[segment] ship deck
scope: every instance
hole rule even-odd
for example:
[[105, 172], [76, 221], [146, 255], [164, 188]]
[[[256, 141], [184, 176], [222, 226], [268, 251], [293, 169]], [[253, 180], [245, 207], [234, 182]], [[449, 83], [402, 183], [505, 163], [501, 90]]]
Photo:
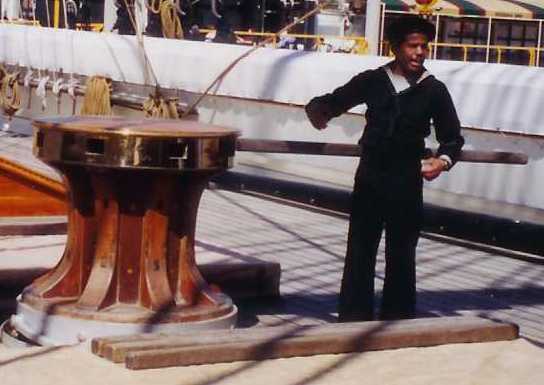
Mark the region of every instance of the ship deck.
[[[250, 194], [244, 194], [218, 189], [205, 191], [199, 210], [197, 230], [197, 261], [239, 263], [259, 261], [280, 262], [282, 269], [279, 299], [242, 300], [238, 304], [240, 311], [239, 328], [292, 323], [303, 325], [335, 322], [337, 298], [341, 278], [348, 225], [347, 217], [340, 214]], [[544, 265], [529, 255], [496, 248], [483, 250], [470, 243], [431, 234], [424, 234], [419, 243], [417, 253], [418, 317], [469, 315], [518, 323], [523, 337], [544, 345]], [[65, 235], [43, 236], [6, 236], [0, 238], [0, 276], [4, 285], [10, 282], [15, 286], [17, 275], [25, 276], [24, 271], [52, 267], [61, 256], [64, 245]], [[384, 275], [384, 249], [382, 241], [379, 251], [376, 282], [379, 297]], [[14, 308], [13, 293], [7, 290], [2, 302], [4, 319]]]
[[[249, 383], [247, 376], [260, 379], [262, 383], [360, 383], [361, 373], [398, 361], [398, 367], [374, 372], [368, 383], [405, 383], [402, 372], [417, 383], [425, 383], [420, 362], [428, 362], [430, 371], [426, 378], [432, 382], [443, 373], [448, 373], [440, 383], [458, 383], [483, 377], [490, 381], [500, 377], [486, 366], [492, 359], [510, 363], [512, 367], [496, 366], [508, 371], [501, 379], [510, 379], [517, 383], [538, 383], [535, 378], [544, 376], [542, 369], [535, 371], [544, 354], [544, 265], [542, 257], [473, 243], [426, 232], [420, 240], [417, 251], [418, 317], [434, 317], [468, 315], [513, 322], [520, 326], [521, 341], [416, 349], [299, 359], [277, 360], [273, 363], [208, 365], [199, 369], [189, 368], [156, 370], [129, 379], [121, 367], [115, 368], [111, 383], [136, 383], [163, 380], [169, 375], [169, 380], [161, 383], [182, 384]], [[236, 300], [239, 311], [238, 328], [248, 328], [286, 324], [309, 325], [336, 322], [336, 308], [347, 238], [348, 217], [344, 214], [255, 193], [242, 193], [216, 188], [205, 190], [199, 211], [197, 230], [197, 262], [218, 262], [241, 263], [259, 261], [277, 262], [281, 264], [280, 297]], [[27, 379], [41, 384], [72, 383], [89, 383], [97, 378], [90, 372], [110, 373], [111, 364], [100, 361], [88, 353], [54, 349], [9, 350], [0, 345], [0, 373], [7, 374], [5, 384], [20, 383]], [[64, 250], [65, 235], [0, 237], [0, 320], [6, 319], [15, 311], [15, 296], [19, 293], [21, 282], [37, 272], [54, 266]], [[378, 257], [376, 284], [379, 298], [384, 274], [384, 249], [382, 241]], [[21, 146], [12, 138], [11, 151], [23, 151]], [[89, 374], [81, 376], [81, 371], [89, 369]], [[523, 373], [533, 373], [531, 378], [525, 378]], [[37, 371], [42, 373], [38, 382]]]

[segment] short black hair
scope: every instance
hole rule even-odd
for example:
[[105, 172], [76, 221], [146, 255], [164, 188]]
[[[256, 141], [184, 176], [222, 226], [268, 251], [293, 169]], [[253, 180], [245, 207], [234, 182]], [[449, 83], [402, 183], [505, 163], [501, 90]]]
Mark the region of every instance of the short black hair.
[[390, 24], [387, 30], [387, 37], [392, 47], [398, 47], [405, 40], [406, 36], [412, 33], [422, 33], [428, 38], [428, 42], [434, 40], [436, 32], [434, 25], [420, 16], [412, 15], [403, 15]]

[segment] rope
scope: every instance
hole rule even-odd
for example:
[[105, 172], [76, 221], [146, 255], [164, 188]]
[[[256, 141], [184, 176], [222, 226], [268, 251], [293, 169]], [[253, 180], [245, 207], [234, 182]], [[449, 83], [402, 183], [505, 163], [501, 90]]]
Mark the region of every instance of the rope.
[[154, 118], [179, 119], [179, 115], [177, 109], [177, 98], [170, 98], [166, 100], [161, 96], [154, 95], [150, 95], [148, 99], [143, 103], [143, 109], [146, 118]]
[[146, 78], [150, 72], [154, 81], [157, 92], [158, 95], [158, 87], [159, 89], [158, 79], [154, 71], [144, 46], [144, 40], [142, 31], [138, 27], [132, 9], [129, 5], [128, 0], [123, 0], [128, 13], [129, 19], [137, 35], [137, 39], [144, 57], [144, 63]]
[[4, 112], [8, 117], [10, 121], [12, 117], [20, 108], [21, 106], [21, 98], [18, 81], [19, 72], [8, 73], [2, 66], [0, 69], [1, 74], [0, 75], [1, 80], [0, 93], [0, 104], [2, 105]]
[[146, 0], [146, 8], [152, 13], [160, 15], [161, 26], [163, 37], [174, 39], [183, 39], [183, 31], [181, 21], [178, 15], [179, 9], [178, 5], [172, 0]]
[[47, 26], [50, 28], [51, 26], [50, 14], [49, 7], [49, 2], [48, 0], [44, 0], [46, 11]]
[[152, 12], [156, 14], [159, 14], [162, 1], [163, 0], [147, 0], [146, 3], [146, 8]]
[[112, 114], [110, 95], [111, 91], [111, 82], [107, 79], [101, 76], [93, 76], [88, 79], [86, 83], [86, 89], [82, 107], [80, 111], [80, 115], [104, 115], [108, 116]]
[[[137, 38], [144, 58], [144, 63], [146, 74], [150, 73], [153, 77], [155, 85], [155, 94], [150, 96], [143, 104], [142, 107], [146, 117], [160, 117], [176, 119], [180, 117], [177, 112], [176, 99], [172, 99], [166, 102], [159, 92], [159, 84], [158, 79], [154, 71], [144, 46], [144, 40], [142, 31], [138, 29], [132, 10], [128, 5], [128, 0], [123, 0], [125, 4], [129, 18], [137, 34]], [[159, 0], [151, 0], [151, 3], [146, 2], [146, 6], [154, 13], [154, 8], [150, 8]]]
[[177, 8], [172, 0], [162, 0], [160, 4], [160, 15], [162, 31], [164, 37], [172, 39], [183, 39], [183, 31], [181, 21], [177, 13]]
[[[322, 10], [326, 4], [321, 4], [301, 17], [286, 26], [272, 36], [264, 40], [254, 47], [241, 55], [237, 58], [219, 74], [203, 93], [188, 109], [184, 111], [181, 117], [182, 118], [186, 117], [201, 101], [204, 97], [208, 95], [211, 89], [235, 67], [241, 60], [250, 55], [258, 49], [274, 41], [282, 34], [286, 32], [301, 22]], [[146, 114], [150, 111], [152, 106], [157, 106], [157, 100], [159, 100], [158, 108], [160, 108], [160, 100], [158, 80], [150, 64], [150, 62], [143, 43], [143, 36], [137, 27], [131, 8], [129, 8], [127, 0], [123, 0], [126, 6], [129, 16], [131, 22], [138, 35], [138, 40], [140, 43], [143, 53], [147, 69], [148, 64], [155, 81], [156, 89], [155, 96], [150, 98], [144, 102], [143, 108]], [[150, 0], [145, 4], [151, 11], [155, 11], [158, 8], [153, 8], [159, 0]], [[161, 108], [163, 109], [155, 113], [163, 113], [164, 107]]]
[[269, 37], [241, 55], [228, 65], [213, 81], [204, 92], [204, 93], [199, 96], [196, 101], [185, 110], [181, 117], [182, 118], [186, 117], [209, 93], [212, 88], [220, 81], [242, 60], [250, 55], [258, 49], [263, 47], [270, 43], [274, 42], [278, 37], [306, 19], [319, 12], [324, 8], [326, 4], [321, 4], [301, 17], [286, 26], [272, 36]]
[[41, 105], [42, 111], [46, 111], [45, 110], [47, 106], [47, 84], [49, 80], [50, 76], [39, 77], [38, 85], [36, 88], [36, 94], [41, 100]]
[[63, 10], [64, 24], [64, 28], [67, 29], [69, 28], [68, 24], [67, 9], [67, 2], [66, 0], [62, 0]]

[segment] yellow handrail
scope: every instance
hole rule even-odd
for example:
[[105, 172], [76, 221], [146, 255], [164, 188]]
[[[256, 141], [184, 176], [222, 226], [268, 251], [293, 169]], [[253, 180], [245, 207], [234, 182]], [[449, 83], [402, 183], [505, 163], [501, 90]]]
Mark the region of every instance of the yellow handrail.
[[[286, 34], [281, 36], [294, 38], [315, 40], [317, 46], [320, 46], [322, 40], [329, 38], [340, 40], [353, 41], [354, 45], [351, 49], [352, 53], [364, 55], [368, 53], [368, 43], [364, 37], [356, 36], [337, 36], [319, 35], [297, 34]], [[238, 36], [249, 37], [260, 37], [265, 38], [274, 37], [275, 33], [264, 32], [242, 31], [234, 31], [234, 34]], [[215, 31], [214, 29], [200, 29], [200, 33], [209, 33]], [[277, 43], [274, 39], [273, 46], [275, 47]]]
[[429, 45], [435, 49], [439, 47], [454, 48], [459, 48], [463, 50], [463, 61], [466, 62], [468, 61], [468, 49], [482, 49], [484, 50], [488, 49], [497, 51], [497, 63], [503, 63], [502, 56], [504, 51], [518, 51], [527, 52], [529, 56], [528, 66], [536, 66], [536, 57], [541, 51], [541, 49], [534, 47], [519, 47], [515, 46], [493, 45], [473, 44], [451, 43], [437, 43], [433, 42]]
[[4, 24], [24, 25], [29, 26], [40, 26], [40, 25], [39, 21], [35, 20], [24, 20], [26, 19], [9, 20], [6, 19], [1, 22]]
[[535, 66], [536, 62], [536, 50], [535, 48], [531, 48], [529, 51], [529, 66]]
[[[53, 26], [56, 30], [57, 29], [59, 28], [60, 14], [60, 0], [54, 0], [53, 17]], [[48, 3], [46, 3], [47, 5], [48, 7]]]
[[[93, 32], [103, 32], [104, 26], [104, 24], [102, 23], [90, 23], [88, 24]], [[81, 30], [86, 25], [83, 23], [77, 23], [75, 24], [76, 30]]]

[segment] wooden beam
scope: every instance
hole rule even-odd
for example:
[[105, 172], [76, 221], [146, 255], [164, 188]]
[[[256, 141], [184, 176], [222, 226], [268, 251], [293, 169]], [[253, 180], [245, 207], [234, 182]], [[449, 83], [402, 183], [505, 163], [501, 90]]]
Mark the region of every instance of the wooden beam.
[[[110, 350], [119, 350], [116, 354], [136, 350], [140, 347], [146, 346], [150, 343], [157, 348], [161, 347], [184, 346], [191, 344], [209, 343], [209, 341], [221, 336], [226, 336], [233, 341], [258, 338], [277, 339], [291, 336], [320, 335], [321, 333], [342, 332], [346, 330], [361, 328], [362, 322], [349, 322], [340, 324], [334, 323], [301, 326], [294, 324], [262, 328], [248, 328], [221, 330], [207, 330], [195, 337], [195, 334], [189, 331], [184, 333], [170, 335], [166, 334], [138, 334], [108, 337], [93, 339], [91, 345], [91, 349], [94, 354], [111, 359]], [[412, 319], [400, 321], [389, 321], [391, 325], [401, 322], [406, 329], [416, 323], [419, 328], [434, 324], [438, 318], [425, 318], [423, 319]], [[461, 323], [474, 321], [474, 317], [449, 317], [448, 320]], [[364, 322], [368, 326], [379, 321]], [[201, 338], [205, 333], [205, 339]]]
[[[317, 335], [341, 333], [346, 330], [360, 327], [360, 323], [345, 323], [340, 327], [336, 324], [325, 324], [318, 327], [312, 326], [301, 326], [292, 324], [284, 326], [261, 328], [251, 328], [220, 330], [208, 330], [198, 334], [188, 333], [176, 335], [154, 334], [144, 334], [104, 338], [93, 340], [91, 346], [93, 353], [117, 363], [124, 361], [127, 354], [132, 351], [141, 351], [176, 347], [208, 345], [209, 344], [259, 340], [264, 339], [274, 340], [297, 336]], [[414, 320], [404, 321], [409, 324]]]
[[250, 139], [240, 138], [237, 141], [236, 151], [240, 151], [296, 154], [319, 155], [346, 156], [360, 156], [360, 149], [359, 145], [334, 143], [316, 142], [293, 141], [273, 140]]
[[[249, 139], [241, 138], [237, 140], [237, 151], [298, 154], [315, 155], [342, 156], [356, 157], [361, 155], [361, 150], [359, 145], [334, 143], [294, 141], [271, 140]], [[528, 164], [528, 156], [521, 153], [490, 151], [462, 150], [459, 161], [482, 163]]]
[[517, 325], [470, 317], [449, 317], [394, 321], [376, 321], [340, 324], [330, 324], [307, 327], [294, 325], [283, 327], [240, 329], [229, 331], [205, 331], [183, 335], [133, 336], [94, 340], [92, 344], [93, 352], [117, 362], [125, 361], [127, 368], [140, 369], [249, 360], [258, 360], [285, 357], [343, 353], [411, 347], [421, 347], [452, 343], [483, 342], [514, 339], [519, 336]]

